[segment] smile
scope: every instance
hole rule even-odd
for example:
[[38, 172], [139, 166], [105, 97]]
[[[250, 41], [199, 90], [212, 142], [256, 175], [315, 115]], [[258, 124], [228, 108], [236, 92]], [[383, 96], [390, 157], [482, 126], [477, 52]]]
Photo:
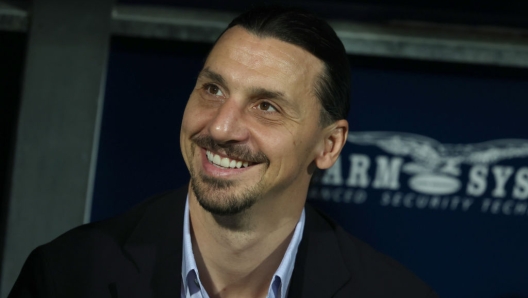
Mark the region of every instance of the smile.
[[252, 163], [247, 161], [243, 161], [234, 159], [231, 159], [227, 157], [223, 157], [208, 150], [206, 150], [206, 154], [207, 158], [211, 163], [220, 167], [227, 168], [245, 168], [252, 165]]

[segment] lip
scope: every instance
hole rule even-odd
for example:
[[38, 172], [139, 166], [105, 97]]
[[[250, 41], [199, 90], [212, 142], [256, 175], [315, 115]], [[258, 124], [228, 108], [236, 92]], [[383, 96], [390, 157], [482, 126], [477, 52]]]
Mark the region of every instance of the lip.
[[232, 176], [239, 175], [251, 169], [255, 165], [249, 167], [241, 168], [226, 168], [220, 167], [211, 163], [208, 159], [206, 155], [206, 149], [200, 147], [200, 153], [202, 161], [202, 166], [205, 174], [211, 176], [220, 177], [224, 177], [226, 178]]

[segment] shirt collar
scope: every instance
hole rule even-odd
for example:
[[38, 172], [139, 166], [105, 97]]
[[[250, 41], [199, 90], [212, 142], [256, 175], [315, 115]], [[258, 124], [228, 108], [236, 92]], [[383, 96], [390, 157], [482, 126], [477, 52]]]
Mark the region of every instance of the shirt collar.
[[268, 293], [268, 297], [270, 297], [270, 293], [273, 291], [273, 284], [276, 279], [279, 284], [280, 282], [280, 294], [275, 292], [274, 297], [286, 297], [287, 292], [290, 280], [294, 269], [295, 259], [299, 245], [301, 241], [305, 222], [305, 214], [304, 207], [300, 218], [295, 228], [294, 233], [282, 260], [274, 275], [273, 281], [270, 285], [270, 288]]
[[[202, 292], [203, 287], [198, 273], [198, 269], [196, 264], [192, 247], [191, 235], [190, 231], [189, 212], [189, 208], [188, 203], [189, 198], [187, 194], [184, 215], [183, 245], [182, 268], [182, 293], [193, 292], [200, 290], [203, 296], [208, 298], [208, 297], [204, 289]], [[196, 285], [192, 285], [193, 281]]]
[[[275, 273], [269, 288], [267, 297], [286, 297], [290, 280], [293, 272], [296, 254], [301, 241], [305, 222], [305, 210], [303, 209], [301, 216], [295, 228], [294, 233], [281, 262]], [[187, 201], [185, 206], [184, 219], [183, 244], [182, 269], [182, 292], [186, 292], [193, 289], [198, 290], [190, 284], [194, 281], [198, 284], [204, 298], [208, 297], [201, 283], [193, 252], [191, 239], [189, 217], [189, 198], [187, 195]]]

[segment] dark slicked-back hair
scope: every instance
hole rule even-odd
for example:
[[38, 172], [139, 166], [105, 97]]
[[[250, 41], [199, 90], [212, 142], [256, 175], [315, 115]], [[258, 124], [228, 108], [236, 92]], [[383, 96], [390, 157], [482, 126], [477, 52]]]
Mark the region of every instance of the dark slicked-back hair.
[[334, 31], [327, 22], [306, 11], [297, 8], [293, 8], [273, 6], [256, 8], [242, 14], [233, 20], [228, 26], [226, 30], [235, 26], [240, 26], [249, 32], [261, 38], [271, 37], [298, 46], [302, 48], [321, 60], [324, 64], [324, 68], [316, 84], [314, 92], [319, 99], [323, 108], [321, 112], [320, 123], [325, 126], [339, 119], [346, 119], [350, 108], [350, 67], [343, 44]]

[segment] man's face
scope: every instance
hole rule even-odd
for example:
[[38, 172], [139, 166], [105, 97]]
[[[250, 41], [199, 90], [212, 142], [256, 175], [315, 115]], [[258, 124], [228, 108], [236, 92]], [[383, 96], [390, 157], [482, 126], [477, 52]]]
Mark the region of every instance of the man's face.
[[255, 203], [277, 200], [292, 200], [306, 193], [313, 168], [313, 162], [324, 146], [324, 129], [318, 124], [321, 106], [313, 92], [318, 76], [323, 71], [323, 62], [301, 48], [274, 38], [260, 38], [239, 27], [233, 27], [224, 33], [212, 50], [198, 78], [185, 110], [181, 130], [181, 147], [183, 156], [191, 175], [191, 187], [202, 207], [215, 214], [235, 214], [249, 208]]

